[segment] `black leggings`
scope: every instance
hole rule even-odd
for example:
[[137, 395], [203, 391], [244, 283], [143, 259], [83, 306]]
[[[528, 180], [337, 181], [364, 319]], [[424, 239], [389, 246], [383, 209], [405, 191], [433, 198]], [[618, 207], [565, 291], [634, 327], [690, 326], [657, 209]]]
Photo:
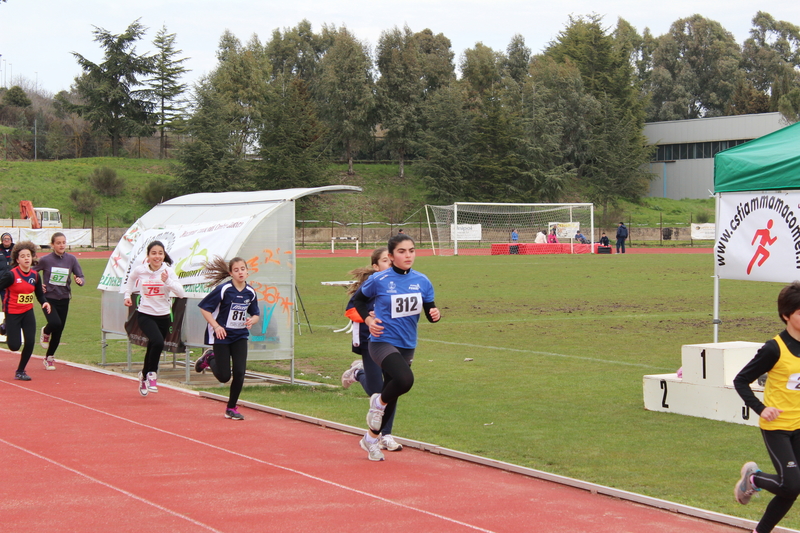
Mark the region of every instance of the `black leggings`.
[[409, 363], [399, 352], [393, 352], [384, 358], [381, 364], [384, 377], [384, 386], [381, 392], [381, 399], [386, 405], [380, 431], [376, 432], [382, 434], [386, 424], [393, 420], [393, 416], [397, 405], [398, 398], [409, 391], [412, 387], [414, 383], [414, 376]]
[[49, 345], [45, 355], [50, 356], [54, 355], [59, 345], [65, 325], [69, 309], [70, 299], [61, 299], [59, 300], [48, 300], [51, 306], [51, 313], [47, 316], [48, 320], [44, 328], [45, 333], [51, 335]]
[[171, 322], [170, 315], [156, 316], [149, 315], [139, 312], [138, 315], [138, 323], [140, 328], [148, 340], [143, 368], [143, 377], [146, 378], [149, 372], [153, 372], [157, 373], [160, 359], [164, 346], [164, 339], [169, 333]]
[[[246, 339], [240, 339], [229, 344], [214, 344], [214, 357], [209, 359], [208, 363], [211, 368], [214, 375], [221, 383], [226, 383], [233, 377], [230, 388], [230, 394], [227, 406], [230, 409], [235, 408], [243, 386], [245, 376], [247, 357], [247, 346], [248, 340]], [[232, 362], [233, 369], [231, 372], [231, 363]]]
[[797, 465], [800, 458], [800, 431], [762, 430], [762, 435], [767, 449], [777, 474], [757, 473], [754, 477], [755, 486], [776, 494], [767, 506], [765, 512], [756, 529], [758, 533], [769, 533], [789, 511], [800, 493], [800, 470]]
[[36, 330], [36, 321], [33, 308], [20, 314], [5, 314], [7, 343], [9, 350], [16, 351], [22, 346], [20, 361], [16, 372], [24, 371], [33, 351], [34, 347]]

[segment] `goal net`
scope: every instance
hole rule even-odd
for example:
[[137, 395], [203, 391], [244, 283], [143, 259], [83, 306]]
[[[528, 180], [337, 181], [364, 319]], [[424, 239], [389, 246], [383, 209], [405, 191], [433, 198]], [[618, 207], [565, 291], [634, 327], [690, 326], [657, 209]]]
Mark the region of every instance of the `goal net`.
[[[594, 231], [594, 212], [592, 203], [534, 204], [497, 203], [469, 203], [459, 202], [448, 206], [427, 205], [428, 223], [432, 243], [439, 255], [470, 255], [511, 254], [589, 253], [593, 251]], [[548, 236], [554, 234], [560, 246], [542, 246], [537, 243], [537, 236], [540, 232]], [[588, 245], [575, 237], [580, 231]]]

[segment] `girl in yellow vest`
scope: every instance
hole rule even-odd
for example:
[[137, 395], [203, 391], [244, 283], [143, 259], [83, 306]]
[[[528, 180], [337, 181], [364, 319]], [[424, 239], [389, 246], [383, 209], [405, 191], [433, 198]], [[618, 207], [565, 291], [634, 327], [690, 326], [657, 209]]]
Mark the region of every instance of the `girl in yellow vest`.
[[[734, 488], [735, 499], [742, 504], [748, 504], [753, 493], [763, 489], [774, 494], [755, 530], [758, 533], [769, 533], [789, 511], [800, 492], [800, 404], [800, 282], [796, 281], [782, 289], [778, 297], [778, 314], [786, 325], [786, 329], [762, 346], [751, 361], [743, 368], [734, 380], [734, 386], [748, 408], [760, 415], [759, 423], [764, 442], [777, 474], [768, 474], [761, 471], [755, 462], [748, 462], [743, 465], [740, 478]], [[763, 404], [755, 395], [749, 385], [765, 373], [767, 374]]]

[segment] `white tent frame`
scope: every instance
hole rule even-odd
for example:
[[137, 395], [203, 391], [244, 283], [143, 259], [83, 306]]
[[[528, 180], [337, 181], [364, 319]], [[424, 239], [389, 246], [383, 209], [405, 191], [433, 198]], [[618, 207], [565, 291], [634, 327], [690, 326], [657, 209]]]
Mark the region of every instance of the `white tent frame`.
[[[204, 223], [251, 217], [231, 244], [226, 259], [239, 255], [254, 231], [266, 228], [278, 234], [283, 231], [283, 239], [291, 248], [291, 258], [296, 258], [295, 239], [295, 201], [309, 195], [363, 191], [360, 187], [339, 185], [312, 188], [303, 188], [267, 191], [209, 193], [197, 193], [174, 198], [156, 206], [140, 218], [136, 223], [141, 231], [184, 224]], [[106, 348], [110, 339], [128, 339], [124, 327], [127, 311], [122, 302], [124, 294], [104, 287], [101, 291], [101, 325], [102, 365], [106, 364]], [[202, 347], [199, 335], [206, 325], [198, 322], [203, 318], [198, 312], [194, 312], [195, 303], [190, 297], [182, 330], [182, 337], [186, 346], [185, 361], [185, 379], [188, 384], [191, 376], [189, 347]], [[282, 347], [265, 360], [291, 360], [291, 382], [294, 383], [294, 320], [287, 333], [290, 339]], [[296, 314], [296, 273], [294, 268], [289, 268], [289, 282], [283, 284], [282, 296], [288, 300]], [[269, 227], [268, 219], [274, 216], [291, 227]], [[131, 342], [127, 340], [127, 370], [132, 371]], [[122, 239], [115, 252], [121, 249]], [[173, 366], [177, 362], [173, 353]]]

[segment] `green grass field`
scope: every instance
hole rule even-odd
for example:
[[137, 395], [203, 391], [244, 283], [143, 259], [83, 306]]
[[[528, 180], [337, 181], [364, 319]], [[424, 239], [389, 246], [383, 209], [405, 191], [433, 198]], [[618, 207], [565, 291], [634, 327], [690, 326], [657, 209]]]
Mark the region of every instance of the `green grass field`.
[[[742, 463], [751, 459], [771, 470], [759, 433], [755, 428], [677, 415], [650, 412], [643, 410], [642, 375], [675, 371], [680, 366], [681, 345], [712, 341], [712, 261], [709, 255], [629, 255], [419, 257], [415, 266], [432, 279], [443, 318], [439, 324], [421, 323], [415, 363], [416, 386], [400, 401], [394, 433], [398, 435], [731, 515], [758, 519], [770, 497], [755, 498], [747, 508], [733, 502], [732, 489]], [[243, 399], [363, 427], [367, 400], [358, 384], [345, 391], [338, 386], [341, 374], [353, 359], [348, 335], [331, 331], [344, 325], [345, 294], [342, 288], [321, 286], [320, 281], [347, 279], [347, 271], [368, 262], [364, 259], [299, 259], [298, 287], [314, 330], [295, 337], [297, 376], [336, 386], [328, 387], [275, 386], [245, 388]], [[780, 284], [721, 281], [721, 341], [765, 341], [783, 328], [774, 307]], [[100, 361], [99, 296], [94, 288], [104, 265], [104, 260], [82, 260], [89, 281], [86, 288], [77, 288], [60, 357], [82, 362]], [[287, 374], [288, 364], [252, 362], [253, 369]], [[124, 346], [120, 342], [110, 348], [110, 359], [124, 360]], [[781, 525], [800, 528], [796, 512]]]

